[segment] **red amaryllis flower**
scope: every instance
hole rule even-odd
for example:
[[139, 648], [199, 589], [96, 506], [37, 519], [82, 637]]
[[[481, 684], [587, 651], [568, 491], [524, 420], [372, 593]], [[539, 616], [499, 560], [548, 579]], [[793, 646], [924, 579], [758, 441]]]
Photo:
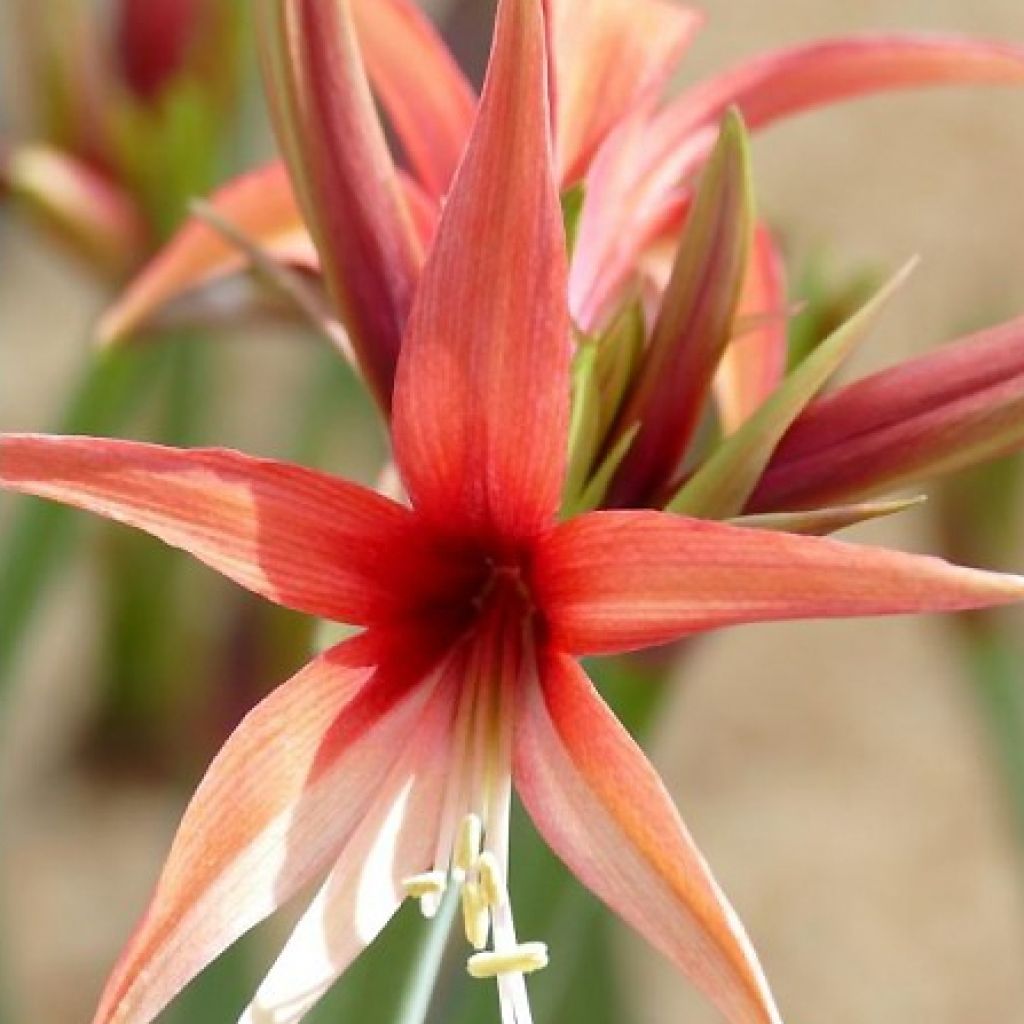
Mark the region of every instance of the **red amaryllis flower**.
[[471, 974], [497, 977], [505, 1022], [530, 1020], [523, 974], [544, 965], [547, 949], [516, 936], [506, 886], [509, 803], [514, 785], [542, 834], [580, 879], [678, 966], [736, 1024], [780, 1020], [746, 936], [649, 763], [601, 700], [575, 659], [581, 655], [633, 650], [717, 627], [763, 620], [949, 610], [999, 604], [1024, 598], [1024, 579], [958, 568], [938, 560], [648, 511], [597, 512], [557, 521], [566, 467], [571, 355], [565, 242], [549, 139], [544, 24], [532, 0], [501, 0], [491, 63], [472, 135], [444, 208], [403, 335], [393, 407], [393, 445], [411, 508], [325, 474], [220, 450], [185, 451], [113, 440], [10, 435], [0, 439], [0, 483], [10, 489], [63, 501], [140, 528], [190, 553], [247, 588], [293, 609], [363, 627], [363, 633], [318, 657], [247, 716], [216, 758], [188, 808], [150, 905], [107, 985], [96, 1024], [145, 1024], [212, 958], [313, 879], [327, 877], [244, 1018], [252, 1023], [297, 1021], [387, 921], [405, 896], [421, 898], [429, 912], [447, 886], [459, 886], [466, 911]]

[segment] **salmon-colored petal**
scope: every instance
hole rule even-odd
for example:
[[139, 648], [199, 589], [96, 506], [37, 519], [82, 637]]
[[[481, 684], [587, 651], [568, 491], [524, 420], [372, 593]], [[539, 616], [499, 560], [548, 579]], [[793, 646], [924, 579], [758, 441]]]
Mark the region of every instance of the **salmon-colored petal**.
[[[247, 264], [244, 255], [202, 219], [191, 217], [177, 232], [158, 254], [144, 268], [103, 316], [97, 327], [97, 338], [103, 345], [128, 337], [171, 301], [217, 278], [240, 270]], [[282, 262], [309, 269], [317, 269], [316, 252], [304, 224], [284, 164], [276, 162], [242, 174], [214, 193], [208, 202], [218, 215], [237, 228], [274, 258]]]
[[318, 616], [362, 624], [385, 618], [407, 605], [420, 586], [433, 587], [449, 569], [420, 545], [414, 516], [409, 511], [363, 487], [294, 465], [249, 457], [228, 450], [184, 450], [117, 440], [36, 435], [0, 435], [0, 487], [73, 505], [135, 527], [184, 550], [241, 585], [276, 602]]
[[755, 230], [752, 250], [737, 314], [738, 318], [763, 317], [761, 324], [732, 341], [724, 353], [715, 378], [715, 393], [723, 430], [732, 434], [765, 400], [777, 387], [785, 371], [787, 343], [786, 290], [782, 260], [770, 230], [762, 222]]
[[566, 307], [565, 241], [550, 160], [544, 29], [539, 5], [531, 0], [503, 0], [499, 8], [494, 48], [473, 137], [446, 203], [405, 336], [396, 390], [393, 430], [397, 459], [413, 503], [444, 530], [515, 541], [537, 531], [557, 510], [564, 473], [568, 415], [570, 339]]
[[797, 112], [876, 92], [948, 84], [1014, 85], [1024, 83], [1024, 47], [954, 35], [891, 34], [855, 36], [828, 39], [760, 55], [684, 92], [661, 112], [651, 132], [659, 140], [658, 153], [651, 153], [652, 163], [690, 136], [695, 129], [716, 122], [727, 107], [738, 106], [752, 130]]
[[780, 1019], [753, 950], [736, 915], [716, 883], [652, 766], [605, 704], [572, 657], [548, 653], [541, 663], [539, 686], [530, 686], [520, 699], [516, 726], [515, 779], [520, 796], [542, 835], [580, 880], [676, 965], [717, 1006], [731, 1024], [778, 1024]]
[[373, 792], [371, 804], [341, 852], [325, 882], [301, 919], [242, 1019], [240, 1024], [295, 1024], [306, 1013], [385, 926], [404, 899], [402, 881], [432, 866], [451, 757], [451, 736], [456, 705], [456, 678], [442, 676], [392, 770]]
[[951, 611], [999, 605], [1024, 599], [1024, 578], [957, 567], [939, 559], [809, 537], [746, 528], [656, 512], [596, 512], [559, 525], [537, 548], [533, 583], [555, 645], [577, 653], [606, 653], [643, 648], [702, 631], [757, 621]]
[[554, 80], [555, 133], [558, 173], [563, 184], [581, 178], [599, 145], [614, 126], [636, 109], [656, 99], [665, 87], [703, 19], [696, 11], [669, 0], [547, 0]]
[[638, 432], [614, 478], [608, 497], [609, 504], [622, 507], [656, 503], [677, 473], [707, 402], [716, 369], [731, 335], [749, 260], [755, 219], [747, 142], [742, 122], [734, 113], [724, 119], [719, 142], [703, 176], [686, 223], [673, 268], [638, 378], [612, 433], [615, 441], [639, 424]]
[[353, 8], [359, 40], [369, 76], [417, 178], [433, 198], [440, 199], [447, 193], [468, 141], [476, 108], [476, 94], [434, 27], [412, 0], [354, 0]]
[[866, 496], [954, 471], [1007, 453], [1024, 446], [1024, 318], [1019, 318], [855, 382], [812, 404], [800, 415], [776, 451], [749, 505], [752, 510], [786, 509]]
[[390, 410], [395, 369], [402, 336], [420, 270], [422, 250], [373, 101], [360, 52], [350, 0], [261, 0], [259, 24], [264, 74], [278, 140], [290, 170], [300, 205], [317, 247], [326, 282], [340, 310], [367, 383], [383, 409]]
[[213, 958], [325, 870], [352, 835], [417, 726], [431, 688], [418, 684], [429, 675], [439, 652], [425, 631], [418, 633], [368, 633], [330, 650], [264, 700], [241, 724], [215, 759], [186, 811], [150, 905], [109, 979], [93, 1024], [147, 1024]]
[[136, 204], [128, 193], [89, 165], [66, 153], [42, 144], [28, 144], [0, 152], [0, 186], [8, 190], [72, 253], [88, 262], [91, 270], [97, 269], [117, 279], [137, 263], [148, 245], [147, 230]]

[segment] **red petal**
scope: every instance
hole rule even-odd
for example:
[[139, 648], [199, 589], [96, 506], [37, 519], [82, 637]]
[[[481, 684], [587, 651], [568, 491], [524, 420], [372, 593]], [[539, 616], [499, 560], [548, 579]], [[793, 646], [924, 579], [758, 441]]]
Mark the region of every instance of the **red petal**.
[[[204, 221], [192, 217], [131, 283], [100, 321], [97, 330], [100, 343], [109, 343], [130, 335], [162, 307], [183, 294], [216, 278], [242, 269], [246, 263], [244, 255]], [[276, 162], [246, 173], [226, 184], [211, 197], [210, 204], [216, 212], [277, 260], [311, 269], [317, 269], [316, 253], [304, 224], [284, 164]]]
[[868, 495], [952, 471], [1016, 450], [1024, 443], [1024, 318], [1019, 318], [846, 386], [814, 403], [799, 417], [777, 450], [749, 505], [757, 510], [808, 507], [835, 499]]
[[557, 510], [564, 471], [568, 417], [570, 344], [566, 305], [565, 243], [549, 150], [544, 32], [539, 6], [531, 0], [503, 0], [499, 8], [494, 48], [473, 137], [445, 206], [404, 340], [395, 398], [394, 436], [397, 459], [415, 506], [446, 530], [516, 540], [537, 531]]
[[767, 317], [762, 325], [733, 340], [724, 353], [716, 375], [715, 386], [721, 421], [726, 433], [732, 433], [754, 412], [775, 389], [781, 380], [785, 369], [787, 346], [786, 290], [781, 256], [767, 227], [761, 223], [755, 231], [750, 263], [736, 319]]
[[583, 0], [547, 0], [554, 78], [557, 159], [560, 181], [571, 182], [582, 176], [599, 145], [610, 131], [634, 110], [656, 99], [664, 89], [703, 19], [696, 11], [669, 0]]
[[367, 382], [384, 410], [390, 408], [395, 366], [422, 259], [422, 251], [373, 102], [357, 42], [354, 21], [348, 2], [326, 3], [321, 0], [264, 0], [261, 38], [267, 85], [279, 140], [289, 166], [305, 218], [316, 243], [325, 277], [338, 305]]
[[962, 610], [1004, 604], [1024, 599], [1024, 578], [957, 567], [939, 559], [829, 540], [733, 526], [656, 512], [610, 512], [588, 514], [559, 526], [537, 546], [534, 585], [555, 645], [570, 651], [589, 654], [639, 649], [698, 632], [747, 622]]
[[448, 190], [469, 139], [476, 107], [476, 94], [431, 23], [411, 0], [354, 0], [353, 9], [358, 34], [369, 76], [406, 154], [419, 179], [433, 198], [441, 199]]
[[712, 876], [653, 768], [595, 691], [589, 680], [572, 658], [551, 653], [542, 661], [540, 687], [530, 687], [521, 698], [516, 730], [515, 779], [522, 800], [542, 835], [580, 880], [667, 957], [721, 1010], [730, 1024], [777, 1024], [780, 1020], [752, 948], [736, 916]]
[[268, 697], [242, 723], [213, 762], [186, 811], [150, 905], [107, 984], [93, 1024], [148, 1024], [185, 984], [234, 941], [324, 871], [357, 826], [422, 715], [429, 687], [414, 685], [428, 673], [439, 652], [425, 634], [368, 633], [329, 651]]
[[433, 587], [445, 571], [443, 565], [419, 546], [415, 517], [408, 510], [360, 486], [290, 464], [257, 459], [226, 450], [183, 450], [116, 440], [4, 434], [0, 438], [0, 486], [73, 505], [138, 528], [184, 550], [241, 585], [276, 602], [318, 616], [358, 623], [377, 621], [406, 606], [419, 585]]
[[431, 868], [436, 848], [443, 799], [449, 777], [457, 679], [442, 678], [387, 778], [375, 789], [371, 805], [346, 844], [313, 902], [304, 914], [240, 1022], [250, 1024], [273, 1020], [275, 1024], [291, 1024], [300, 1020], [388, 922], [404, 899], [402, 880]]

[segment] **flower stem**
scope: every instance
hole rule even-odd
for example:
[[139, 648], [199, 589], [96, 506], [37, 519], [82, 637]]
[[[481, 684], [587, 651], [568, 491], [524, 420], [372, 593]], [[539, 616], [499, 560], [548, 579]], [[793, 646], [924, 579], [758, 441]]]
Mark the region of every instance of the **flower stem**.
[[435, 999], [437, 986], [441, 973], [446, 951], [453, 932], [453, 925], [459, 904], [457, 886], [450, 885], [435, 917], [429, 922], [396, 1019], [399, 1024], [425, 1024]]

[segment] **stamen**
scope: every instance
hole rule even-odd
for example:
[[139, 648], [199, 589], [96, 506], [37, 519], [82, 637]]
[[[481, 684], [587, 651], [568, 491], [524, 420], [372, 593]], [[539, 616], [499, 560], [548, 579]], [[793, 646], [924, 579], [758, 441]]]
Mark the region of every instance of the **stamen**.
[[424, 917], [431, 918], [435, 916], [447, 887], [447, 878], [443, 871], [431, 871], [406, 878], [402, 882], [402, 887], [407, 896], [419, 900], [421, 911]]
[[505, 886], [501, 869], [496, 856], [490, 851], [485, 851], [478, 860], [477, 865], [480, 892], [488, 908], [495, 908], [507, 904], [508, 896]]
[[457, 835], [452, 857], [453, 875], [458, 881], [462, 881], [474, 867], [479, 857], [483, 836], [483, 824], [481, 819], [478, 815], [470, 813], [463, 818]]
[[514, 973], [523, 974], [531, 973], [547, 966], [549, 961], [547, 946], [542, 942], [526, 942], [500, 952], [496, 951], [483, 952], [472, 955], [467, 962], [468, 974], [477, 979], [486, 979]]
[[486, 946], [490, 927], [490, 914], [480, 886], [476, 881], [467, 881], [464, 885], [462, 891], [462, 905], [464, 925], [467, 941], [477, 950], [484, 950]]

